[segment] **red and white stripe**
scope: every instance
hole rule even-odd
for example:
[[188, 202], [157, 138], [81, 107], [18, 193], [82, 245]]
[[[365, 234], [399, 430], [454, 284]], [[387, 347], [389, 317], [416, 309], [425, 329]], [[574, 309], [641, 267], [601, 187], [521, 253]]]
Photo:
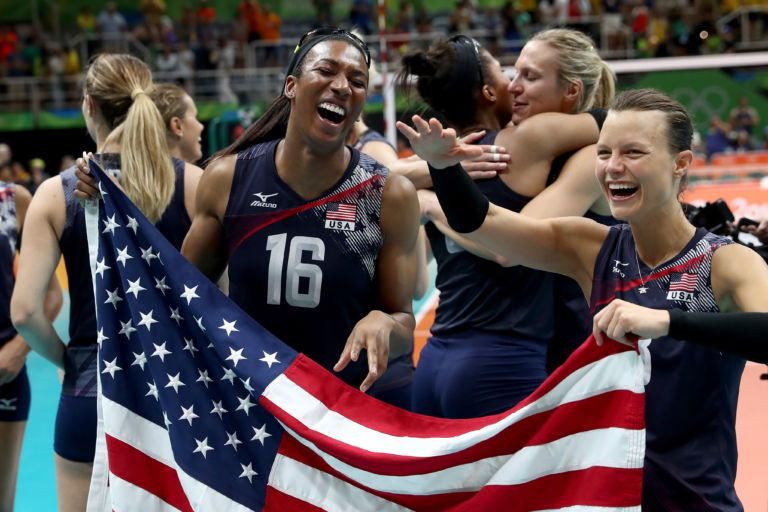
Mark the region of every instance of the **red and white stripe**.
[[331, 220], [337, 220], [354, 222], [356, 215], [357, 206], [352, 204], [338, 203], [338, 211], [326, 211], [326, 219]]
[[[291, 436], [285, 436], [271, 474], [268, 502], [302, 510], [295, 500], [303, 501], [310, 510], [443, 510], [489, 510], [516, 499], [514, 510], [639, 510], [645, 438], [644, 423], [644, 366], [636, 351], [624, 351], [617, 343], [609, 353], [590, 344], [585, 346], [525, 401], [507, 413], [471, 420], [447, 420], [422, 416], [390, 407], [339, 383], [316, 379], [317, 365], [302, 356], [265, 390], [260, 403], [279, 419]], [[298, 485], [304, 479], [326, 485]], [[330, 493], [326, 484], [335, 486]]]
[[697, 274], [685, 273], [681, 275], [680, 281], [671, 282], [669, 288], [670, 291], [683, 291], [691, 293], [695, 291], [697, 279]]

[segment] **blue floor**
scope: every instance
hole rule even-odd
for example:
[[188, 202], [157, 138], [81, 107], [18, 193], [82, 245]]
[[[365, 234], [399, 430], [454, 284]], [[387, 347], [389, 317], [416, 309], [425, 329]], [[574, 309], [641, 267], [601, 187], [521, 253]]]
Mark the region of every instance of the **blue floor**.
[[[28, 356], [27, 366], [31, 387], [31, 409], [22, 451], [18, 481], [15, 508], [17, 512], [55, 511], [57, 507], [53, 455], [53, 436], [56, 413], [61, 387], [55, 366], [34, 352]], [[66, 332], [69, 313], [69, 302], [68, 293], [64, 292], [64, 304], [55, 325], [57, 331], [64, 340], [68, 339]]]

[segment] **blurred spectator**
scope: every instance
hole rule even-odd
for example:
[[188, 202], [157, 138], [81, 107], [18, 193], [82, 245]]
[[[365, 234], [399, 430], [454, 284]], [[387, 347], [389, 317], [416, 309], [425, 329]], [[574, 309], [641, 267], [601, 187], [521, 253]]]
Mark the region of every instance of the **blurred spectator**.
[[21, 162], [15, 161], [10, 165], [12, 165], [13, 173], [16, 184], [26, 184], [30, 178], [29, 174]]
[[725, 125], [717, 115], [710, 118], [709, 129], [704, 138], [705, 149], [707, 160], [711, 160], [712, 156], [718, 153], [728, 152], [731, 148], [731, 142], [729, 138], [730, 128], [726, 123]]
[[144, 23], [152, 41], [156, 44], [162, 40], [162, 18], [165, 12], [166, 8], [164, 0], [140, 0], [138, 9], [144, 18]]
[[100, 12], [96, 19], [96, 26], [108, 50], [114, 49], [114, 44], [121, 41], [123, 34], [127, 28], [127, 24], [125, 19], [122, 14], [118, 12], [116, 4], [110, 1], [106, 5], [104, 9]]
[[10, 164], [12, 157], [12, 151], [10, 146], [6, 143], [0, 143], [0, 164]]
[[6, 76], [11, 77], [22, 77], [30, 75], [30, 66], [25, 57], [24, 46], [22, 42], [17, 40], [13, 45], [13, 50], [6, 56]]
[[621, 0], [601, 0], [601, 6], [602, 10], [601, 19], [601, 33], [607, 37], [607, 47], [612, 50], [623, 49], [626, 45], [626, 41], [623, 30], [623, 19], [621, 11]]
[[0, 25], [0, 62], [3, 63], [7, 62], [8, 55], [14, 51], [15, 45], [18, 41], [18, 36], [9, 24]]
[[743, 130], [735, 131], [736, 137], [734, 146], [734, 150], [738, 153], [753, 151], [757, 149], [757, 144], [753, 140], [749, 133]]
[[[474, 29], [474, 19], [473, 7], [470, 0], [457, 0], [455, 6], [454, 10], [451, 15], [449, 29], [449, 33], [466, 33]], [[406, 0], [401, 0], [401, 6], [405, 1]]]
[[278, 14], [272, 11], [269, 5], [265, 4], [263, 7], [264, 20], [261, 32], [261, 38], [266, 42], [273, 43], [265, 47], [265, 54], [264, 65], [270, 67], [279, 65], [278, 54], [278, 44], [281, 37], [280, 32], [282, 24], [282, 20]]
[[64, 75], [72, 77], [80, 75], [81, 70], [79, 54], [74, 47], [68, 46], [65, 51], [66, 55], [65, 63], [64, 68]]
[[172, 45], [168, 43], [163, 44], [161, 53], [156, 57], [155, 66], [158, 73], [158, 79], [161, 81], [175, 81], [179, 78], [178, 74], [179, 68], [179, 56]]
[[234, 66], [235, 60], [235, 52], [234, 43], [229, 41], [224, 38], [219, 38], [217, 47], [215, 51], [211, 52], [211, 60], [217, 70], [216, 79], [216, 87], [219, 103], [237, 103], [238, 99], [232, 90], [230, 73]]
[[260, 40], [261, 36], [260, 32], [263, 22], [263, 12], [261, 6], [257, 0], [242, 0], [238, 6], [237, 11], [239, 19], [243, 20], [247, 23], [248, 31], [248, 41]]
[[195, 57], [194, 53], [186, 42], [183, 40], [179, 42], [178, 49], [178, 62], [177, 75], [187, 92], [191, 95], [193, 94], [193, 83], [195, 61]]
[[414, 21], [415, 27], [418, 32], [423, 34], [432, 32], [433, 30], [432, 18], [425, 4], [423, 2], [419, 7], [414, 17]]
[[751, 136], [754, 128], [759, 122], [759, 116], [756, 109], [748, 105], [748, 98], [745, 96], [741, 96], [738, 101], [738, 106], [730, 111], [729, 121], [733, 130], [738, 131], [744, 131]]
[[213, 33], [214, 29], [214, 25], [216, 18], [216, 14], [214, 8], [210, 6], [208, 0], [200, 0], [199, 6], [195, 13], [195, 19], [197, 27], [197, 38], [200, 42], [211, 36], [216, 36]]
[[414, 151], [411, 148], [408, 141], [398, 134], [396, 144], [397, 142], [397, 150], [398, 158], [406, 158], [414, 155]]
[[96, 29], [96, 19], [92, 13], [90, 8], [87, 4], [80, 9], [76, 19], [76, 23], [78, 27], [81, 32], [87, 34], [91, 34], [95, 33]]
[[8, 183], [14, 183], [15, 179], [12, 167], [9, 163], [0, 163], [0, 181]]
[[352, 0], [350, 11], [350, 21], [353, 27], [355, 27], [365, 35], [369, 35], [373, 32], [371, 22], [374, 12], [374, 7], [371, 0]]
[[59, 172], [60, 173], [71, 167], [75, 162], [74, 156], [66, 154], [61, 157], [60, 161]]
[[58, 43], [50, 45], [47, 64], [51, 89], [51, 97], [54, 109], [62, 109], [65, 105], [65, 88], [62, 80], [66, 63], [67, 55]]
[[567, 22], [569, 11], [569, 0], [542, 0], [538, 5], [540, 23], [548, 24], [552, 23], [562, 25]]
[[197, 34], [196, 32], [197, 28], [196, 15], [189, 3], [183, 5], [182, 10], [176, 23], [177, 27], [178, 27], [177, 34], [179, 41], [193, 42], [197, 40]]
[[412, 28], [413, 20], [408, 0], [400, 0], [398, 4], [398, 8], [395, 15], [394, 28], [394, 33], [405, 34], [410, 34]]
[[581, 17], [590, 15], [592, 12], [592, 3], [588, 0], [570, 0], [568, 7], [568, 17], [571, 19], [576, 19]]
[[312, 0], [312, 3], [316, 11], [316, 17], [313, 25], [316, 27], [331, 25], [333, 25], [333, 17], [332, 12], [334, 0]]
[[29, 173], [29, 179], [26, 185], [30, 192], [34, 194], [36, 190], [42, 182], [51, 177], [45, 170], [46, 165], [43, 159], [39, 158], [33, 158], [29, 163], [30, 172]]

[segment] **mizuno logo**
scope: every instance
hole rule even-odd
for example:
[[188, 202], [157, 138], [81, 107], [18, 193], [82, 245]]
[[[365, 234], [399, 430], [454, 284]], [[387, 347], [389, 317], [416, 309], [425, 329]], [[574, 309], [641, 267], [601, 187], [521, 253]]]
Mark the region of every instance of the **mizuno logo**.
[[267, 202], [268, 199], [274, 196], [278, 196], [278, 193], [269, 194], [259, 193], [252, 194], [258, 198], [249, 205], [253, 207], [272, 208], [277, 208], [277, 204], [273, 202]]
[[258, 197], [261, 202], [266, 202], [268, 198], [278, 195], [277, 193], [270, 194], [258, 193], [254, 193], [253, 195], [257, 197]]
[[14, 411], [17, 409], [16, 405], [12, 404], [18, 399], [16, 398], [11, 398], [9, 399], [0, 399], [0, 410]]
[[614, 261], [614, 265], [611, 272], [619, 274], [622, 278], [626, 277], [624, 273], [620, 267], [625, 267], [629, 265], [629, 263], [624, 263], [619, 260], [612, 260]]

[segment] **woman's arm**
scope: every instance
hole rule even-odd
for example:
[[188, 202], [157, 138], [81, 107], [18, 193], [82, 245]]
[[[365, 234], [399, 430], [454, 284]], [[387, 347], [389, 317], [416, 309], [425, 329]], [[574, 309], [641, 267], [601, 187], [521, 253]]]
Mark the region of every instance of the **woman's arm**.
[[741, 245], [733, 244], [718, 248], [712, 257], [711, 276], [712, 288], [722, 313], [708, 313], [659, 310], [646, 308], [619, 300], [615, 300], [593, 318], [593, 333], [600, 344], [606, 336], [619, 340], [625, 341], [630, 332], [642, 338], [655, 338], [666, 335], [679, 339], [717, 348], [754, 361], [768, 363], [768, 343], [766, 337], [768, 330], [768, 266], [754, 251]]
[[235, 168], [236, 154], [215, 160], [202, 175], [197, 188], [195, 204], [195, 212], [190, 229], [185, 237], [181, 250], [182, 254], [213, 282], [217, 281], [226, 267], [227, 261], [227, 250], [223, 223], [224, 215], [228, 202]]
[[511, 263], [570, 276], [578, 281], [587, 295], [591, 290], [592, 273], [597, 254], [608, 231], [607, 227], [582, 218], [535, 219], [518, 214], [491, 204], [460, 168], [449, 168], [459, 161], [476, 153], [477, 149], [457, 143], [454, 130], [443, 130], [442, 125], [435, 119], [426, 122], [418, 116], [413, 117], [416, 130], [398, 122], [398, 128], [411, 141], [411, 146], [436, 169], [431, 169], [435, 190], [451, 227], [506, 259]]
[[356, 361], [364, 348], [367, 353], [369, 372], [360, 389], [365, 392], [386, 369], [388, 359], [406, 353], [411, 347], [415, 322], [412, 307], [416, 275], [419, 208], [414, 187], [408, 180], [399, 176], [390, 176], [386, 183], [382, 197], [381, 212], [381, 226], [383, 241], [377, 264], [377, 275], [381, 310], [372, 311], [357, 323], [349, 337], [334, 370], [341, 371], [351, 360]]
[[46, 299], [56, 267], [61, 256], [58, 241], [66, 220], [66, 207], [60, 178], [56, 177], [47, 180], [39, 187], [27, 211], [24, 227], [17, 279], [11, 302], [11, 314], [15, 327], [31, 348], [58, 366], [63, 368], [65, 346], [54, 329], [51, 321], [46, 315], [45, 309]]

